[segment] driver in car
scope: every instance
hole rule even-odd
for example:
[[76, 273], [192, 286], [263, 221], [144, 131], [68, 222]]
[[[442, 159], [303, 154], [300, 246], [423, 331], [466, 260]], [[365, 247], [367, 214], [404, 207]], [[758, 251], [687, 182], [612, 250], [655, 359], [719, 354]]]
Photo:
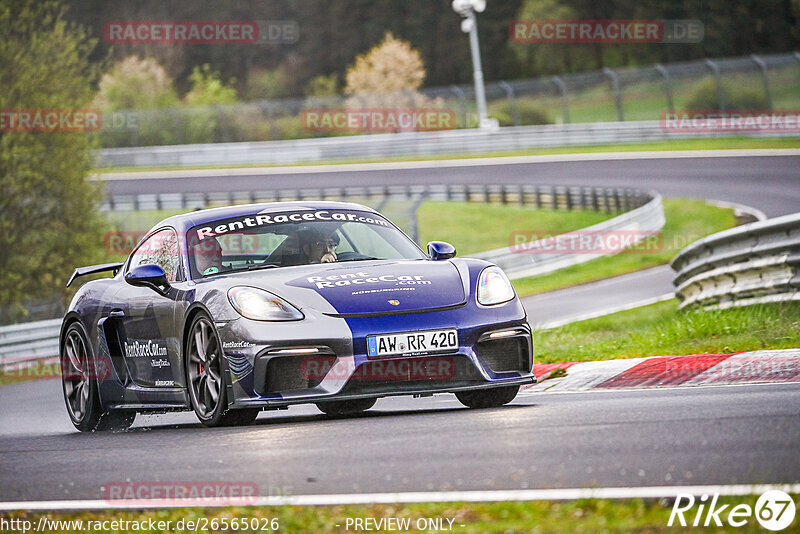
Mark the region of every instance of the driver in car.
[[338, 260], [335, 250], [340, 242], [338, 235], [335, 233], [328, 235], [315, 229], [309, 229], [299, 234], [299, 238], [302, 250], [308, 258], [308, 263], [332, 263]]
[[192, 251], [197, 271], [204, 276], [217, 273], [223, 270], [222, 259], [223, 252], [221, 246], [215, 237], [207, 237], [192, 247]]

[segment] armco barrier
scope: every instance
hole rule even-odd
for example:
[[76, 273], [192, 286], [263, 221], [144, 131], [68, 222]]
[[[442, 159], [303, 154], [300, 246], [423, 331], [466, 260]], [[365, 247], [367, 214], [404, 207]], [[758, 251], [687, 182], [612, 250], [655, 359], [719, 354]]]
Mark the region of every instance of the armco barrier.
[[397, 201], [412, 201], [422, 196], [429, 200], [448, 201], [485, 202], [509, 204], [564, 211], [585, 210], [610, 213], [633, 210], [652, 200], [654, 194], [630, 188], [613, 188], [558, 186], [524, 184], [470, 185], [456, 184], [422, 185], [394, 185], [359, 187], [307, 188], [293, 190], [231, 191], [212, 193], [176, 193], [117, 195], [109, 196], [101, 206], [102, 210], [115, 211], [177, 209], [199, 209], [236, 204], [285, 201], [325, 200], [372, 202]]
[[781, 217], [753, 223], [708, 236], [692, 244], [680, 252], [672, 261], [672, 267], [677, 273], [674, 281], [677, 297], [682, 301], [681, 307], [700, 305], [711, 308], [722, 308], [768, 302], [800, 300], [800, 212]]
[[99, 167], [171, 167], [258, 164], [288, 164], [307, 162], [377, 159], [390, 157], [499, 152], [544, 147], [607, 144], [624, 144], [703, 137], [747, 136], [760, 137], [798, 137], [797, 133], [688, 132], [672, 133], [664, 131], [660, 121], [615, 122], [508, 127], [491, 130], [472, 129], [431, 132], [413, 132], [292, 140], [119, 148], [102, 149], [95, 154]]
[[[547, 273], [566, 267], [586, 262], [598, 258], [598, 253], [524, 253], [514, 252], [507, 247], [473, 255], [492, 262], [504, 269], [510, 279], [515, 279]], [[638, 236], [632, 243], [637, 243], [650, 234], [657, 232], [664, 226], [665, 222], [661, 196], [652, 192], [641, 206], [603, 222], [578, 231], [565, 234], [586, 235], [599, 232], [611, 232], [628, 233]], [[535, 242], [522, 245], [523, 249], [534, 250], [542, 248]]]
[[59, 349], [59, 335], [62, 319], [53, 319], [51, 320], [34, 322], [0, 327], [0, 365], [4, 365], [10, 361], [17, 362], [36, 359], [58, 355]]

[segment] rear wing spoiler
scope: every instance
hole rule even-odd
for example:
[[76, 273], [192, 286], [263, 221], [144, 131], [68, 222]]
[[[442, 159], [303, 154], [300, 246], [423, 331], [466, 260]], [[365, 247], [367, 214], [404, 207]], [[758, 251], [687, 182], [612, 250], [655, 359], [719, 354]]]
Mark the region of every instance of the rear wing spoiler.
[[124, 264], [124, 262], [117, 263], [110, 263], [76, 268], [66, 285], [68, 288], [75, 279], [87, 275], [110, 271], [115, 275]]

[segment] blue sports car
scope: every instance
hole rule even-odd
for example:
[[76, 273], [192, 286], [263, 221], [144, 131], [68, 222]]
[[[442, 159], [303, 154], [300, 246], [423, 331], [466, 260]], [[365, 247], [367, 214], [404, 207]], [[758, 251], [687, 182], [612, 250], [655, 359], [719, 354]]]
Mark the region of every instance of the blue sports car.
[[427, 254], [394, 225], [374, 210], [358, 204], [309, 201], [247, 205], [204, 210], [168, 218], [155, 226], [137, 246], [125, 262], [77, 268], [67, 285], [80, 276], [111, 271], [114, 277], [88, 281], [77, 291], [63, 320], [60, 338], [63, 392], [71, 422], [81, 431], [127, 428], [138, 414], [192, 409], [205, 426], [250, 424], [262, 409], [283, 409], [293, 404], [312, 403], [328, 415], [342, 416], [370, 409], [379, 397], [398, 395], [424, 396], [451, 391], [468, 408], [498, 407], [513, 400], [521, 385], [534, 383], [532, 333], [523, 308], [505, 274], [498, 267], [479, 259], [455, 258], [456, 250], [445, 242], [430, 242]]

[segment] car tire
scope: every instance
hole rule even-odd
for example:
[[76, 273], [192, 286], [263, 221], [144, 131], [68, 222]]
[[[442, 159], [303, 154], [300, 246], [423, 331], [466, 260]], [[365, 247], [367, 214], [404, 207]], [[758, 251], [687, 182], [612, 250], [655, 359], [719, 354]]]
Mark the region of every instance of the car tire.
[[60, 358], [62, 389], [68, 414], [73, 425], [81, 432], [98, 431], [118, 431], [127, 429], [135, 421], [136, 411], [115, 410], [111, 411], [104, 410], [100, 402], [98, 379], [101, 367], [94, 358], [92, 349], [83, 325], [78, 320], [68, 326], [60, 347]]
[[226, 381], [221, 363], [222, 353], [221, 344], [213, 322], [206, 314], [202, 313], [193, 318], [186, 343], [185, 360], [186, 383], [191, 405], [201, 423], [208, 427], [241, 426], [252, 423], [260, 413], [261, 409], [230, 409], [228, 405]]
[[319, 410], [327, 415], [335, 417], [343, 417], [358, 414], [370, 409], [375, 405], [377, 399], [373, 398], [360, 399], [322, 402], [316, 404]]
[[519, 391], [519, 386], [506, 386], [502, 387], [480, 390], [457, 392], [456, 396], [461, 403], [466, 407], [475, 409], [499, 407], [510, 402], [515, 398]]

